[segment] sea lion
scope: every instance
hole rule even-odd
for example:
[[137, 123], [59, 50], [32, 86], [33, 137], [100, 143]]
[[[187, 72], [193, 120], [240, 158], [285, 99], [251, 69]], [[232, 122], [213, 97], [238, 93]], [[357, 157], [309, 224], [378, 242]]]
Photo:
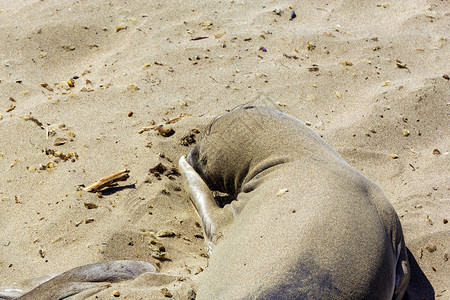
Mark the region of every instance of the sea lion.
[[[269, 108], [249, 106], [236, 109], [214, 120], [210, 125], [201, 141], [189, 152], [187, 159], [181, 156], [179, 164], [186, 188], [200, 217], [212, 251], [209, 263], [199, 282], [196, 300], [209, 299], [401, 299], [405, 292], [410, 276], [407, 254], [400, 222], [397, 214], [378, 186], [348, 164], [316, 133], [297, 119]], [[211, 191], [226, 193], [234, 200], [221, 207], [217, 205]]]
[[49, 300], [64, 299], [72, 296], [77, 295], [77, 299], [85, 299], [109, 287], [114, 282], [119, 282], [133, 279], [144, 273], [155, 273], [156, 269], [153, 265], [147, 262], [128, 260], [117, 260], [80, 266], [60, 274], [51, 274], [27, 280], [23, 282], [16, 284], [11, 287], [0, 290], [0, 299], [41, 300]]

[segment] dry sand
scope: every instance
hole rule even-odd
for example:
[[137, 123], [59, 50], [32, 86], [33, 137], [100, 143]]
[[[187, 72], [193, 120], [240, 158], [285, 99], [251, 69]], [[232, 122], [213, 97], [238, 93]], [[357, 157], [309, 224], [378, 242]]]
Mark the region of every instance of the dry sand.
[[[110, 299], [113, 289], [119, 290], [124, 299], [163, 298], [164, 287], [176, 298], [187, 298], [195, 286], [196, 274], [207, 266], [206, 249], [196, 214], [173, 168], [181, 155], [190, 150], [188, 135], [198, 139], [211, 119], [240, 104], [251, 103], [273, 107], [307, 122], [352, 165], [377, 183], [389, 198], [400, 216], [414, 271], [409, 298], [450, 298], [448, 253], [450, 242], [448, 173], [449, 129], [448, 125], [450, 58], [449, 40], [450, 8], [448, 1], [161, 1], [72, 1], [2, 0], [0, 8], [0, 286], [47, 273], [61, 272], [80, 265], [114, 259], [136, 259], [155, 263], [163, 274], [180, 275], [182, 279], [145, 277], [128, 284], [116, 284], [98, 295], [103, 299]], [[104, 191], [103, 197], [82, 191], [82, 187], [123, 168], [130, 169], [130, 178], [116, 189]], [[155, 130], [139, 131], [154, 124], [175, 129], [172, 136], [163, 136]], [[169, 168], [158, 177], [148, 171], [159, 163]], [[175, 237], [155, 237], [150, 233], [169, 228]], [[159, 242], [164, 246], [168, 260], [161, 261], [152, 257], [161, 248]], [[164, 122], [187, 114], [170, 124]], [[66, 81], [75, 77], [73, 88]], [[293, 9], [297, 17], [289, 21]], [[200, 134], [191, 134], [197, 128]]]

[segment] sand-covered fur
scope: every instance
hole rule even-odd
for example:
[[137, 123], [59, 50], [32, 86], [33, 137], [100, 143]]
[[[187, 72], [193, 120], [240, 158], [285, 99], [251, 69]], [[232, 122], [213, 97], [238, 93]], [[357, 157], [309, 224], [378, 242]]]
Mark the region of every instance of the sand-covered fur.
[[217, 118], [210, 126], [206, 134], [188, 155], [187, 160], [205, 181], [211, 190], [223, 192], [235, 196], [237, 200], [225, 206], [224, 214], [228, 214], [228, 219], [215, 219], [213, 214], [210, 221], [214, 224], [217, 245], [213, 248], [210, 263], [199, 286], [198, 299], [305, 299], [309, 298], [336, 299], [401, 299], [406, 289], [410, 275], [407, 254], [400, 222], [392, 206], [374, 183], [350, 166], [320, 137], [300, 121], [279, 112], [262, 107], [243, 107]]

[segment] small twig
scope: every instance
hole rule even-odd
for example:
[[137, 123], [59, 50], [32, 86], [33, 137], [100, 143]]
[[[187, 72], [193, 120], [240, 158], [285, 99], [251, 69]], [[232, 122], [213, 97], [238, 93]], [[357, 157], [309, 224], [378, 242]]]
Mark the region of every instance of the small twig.
[[195, 41], [210, 38], [205, 36], [200, 36], [198, 37], [192, 38], [191, 41]]
[[99, 191], [105, 187], [109, 186], [119, 181], [125, 181], [129, 178], [129, 174], [127, 174], [131, 171], [127, 169], [123, 169], [125, 170], [122, 170], [102, 178], [93, 184], [83, 189], [84, 191], [91, 192], [95, 192]]

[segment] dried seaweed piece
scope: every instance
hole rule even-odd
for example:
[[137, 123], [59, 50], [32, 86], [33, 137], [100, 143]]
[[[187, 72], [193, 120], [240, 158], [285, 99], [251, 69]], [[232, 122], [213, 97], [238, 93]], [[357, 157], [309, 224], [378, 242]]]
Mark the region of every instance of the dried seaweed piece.
[[283, 56], [289, 59], [297, 59], [300, 58], [296, 55], [289, 55], [285, 53], [283, 53]]
[[97, 207], [99, 206], [94, 203], [88, 202], [90, 203], [84, 203], [84, 206], [88, 209], [94, 209], [99, 208]]
[[48, 90], [48, 91], [52, 91], [54, 90], [53, 87], [50, 86], [46, 83], [41, 83], [40, 86]]
[[67, 139], [66, 138], [58, 137], [60, 138], [56, 138], [54, 142], [54, 146], [59, 146], [64, 145], [67, 141]]
[[126, 169], [122, 170], [102, 178], [93, 184], [83, 189], [84, 191], [91, 192], [95, 192], [99, 191], [104, 188], [112, 185], [118, 182], [119, 181], [125, 181], [129, 178], [129, 174], [130, 170]]
[[6, 109], [5, 112], [9, 112], [15, 109], [16, 107], [16, 106], [12, 104], [9, 106], [10, 107]]
[[42, 123], [30, 114], [31, 115], [24, 115], [19, 117], [26, 121], [31, 121], [35, 123], [37, 125], [42, 129], [45, 129], [43, 125], [43, 123]]
[[312, 72], [319, 71], [319, 66], [315, 64], [311, 65], [313, 66], [307, 68], [308, 70], [308, 71]]

